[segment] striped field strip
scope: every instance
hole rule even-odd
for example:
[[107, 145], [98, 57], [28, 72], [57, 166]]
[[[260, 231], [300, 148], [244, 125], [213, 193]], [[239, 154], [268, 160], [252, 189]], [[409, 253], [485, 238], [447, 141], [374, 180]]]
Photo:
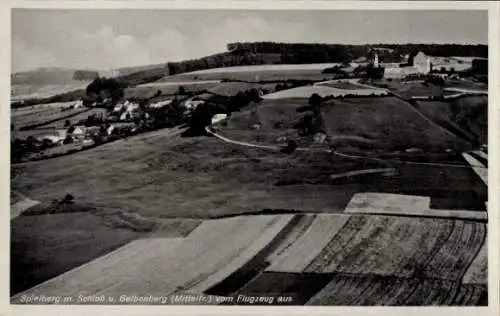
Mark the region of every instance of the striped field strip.
[[471, 166], [474, 171], [481, 179], [487, 186], [488, 184], [488, 169], [476, 159], [474, 158], [470, 155], [466, 153], [461, 153], [464, 158]]
[[463, 219], [487, 220], [487, 213], [482, 211], [460, 210], [430, 209], [430, 198], [428, 197], [393, 194], [373, 193], [356, 193], [353, 197], [345, 209], [344, 213], [357, 214], [367, 214], [388, 215], [437, 217]]

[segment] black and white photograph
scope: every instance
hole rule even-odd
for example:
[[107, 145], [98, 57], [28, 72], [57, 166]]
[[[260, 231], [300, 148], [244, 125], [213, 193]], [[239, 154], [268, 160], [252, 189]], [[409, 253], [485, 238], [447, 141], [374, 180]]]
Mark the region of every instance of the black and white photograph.
[[489, 9], [332, 9], [265, 9], [15, 8], [11, 9], [10, 134], [10, 300], [11, 305], [298, 306], [486, 306], [492, 305], [488, 264], [488, 172], [489, 62]]

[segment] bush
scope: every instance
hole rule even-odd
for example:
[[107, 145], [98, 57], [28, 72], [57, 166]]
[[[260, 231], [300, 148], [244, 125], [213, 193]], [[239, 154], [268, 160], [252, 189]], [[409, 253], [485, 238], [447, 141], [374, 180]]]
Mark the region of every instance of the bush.
[[66, 193], [66, 195], [62, 201], [64, 203], [72, 203], [74, 199], [73, 195], [72, 195], [68, 193], [67, 195]]
[[63, 141], [63, 144], [69, 144], [73, 143], [73, 137], [72, 139], [71, 135], [68, 134]]

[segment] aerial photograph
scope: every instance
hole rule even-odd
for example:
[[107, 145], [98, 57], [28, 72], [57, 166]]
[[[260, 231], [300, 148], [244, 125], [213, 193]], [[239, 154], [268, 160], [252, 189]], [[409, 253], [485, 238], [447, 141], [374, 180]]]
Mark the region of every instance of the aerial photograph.
[[10, 139], [10, 303], [16, 305], [260, 305], [392, 306], [488, 306], [488, 10], [367, 10], [89, 9], [16, 8], [11, 10]]

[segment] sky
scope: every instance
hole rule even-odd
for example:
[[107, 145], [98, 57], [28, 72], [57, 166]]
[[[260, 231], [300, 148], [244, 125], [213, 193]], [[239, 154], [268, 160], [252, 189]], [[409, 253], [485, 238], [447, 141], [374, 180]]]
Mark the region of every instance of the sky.
[[429, 43], [488, 44], [487, 11], [292, 11], [170, 10], [79, 10], [14, 9], [12, 15], [12, 72], [31, 70], [42, 67], [52, 67], [105, 70], [123, 67], [162, 63], [200, 57], [226, 50], [226, 44], [230, 42], [257, 41], [354, 44], [385, 43]]

